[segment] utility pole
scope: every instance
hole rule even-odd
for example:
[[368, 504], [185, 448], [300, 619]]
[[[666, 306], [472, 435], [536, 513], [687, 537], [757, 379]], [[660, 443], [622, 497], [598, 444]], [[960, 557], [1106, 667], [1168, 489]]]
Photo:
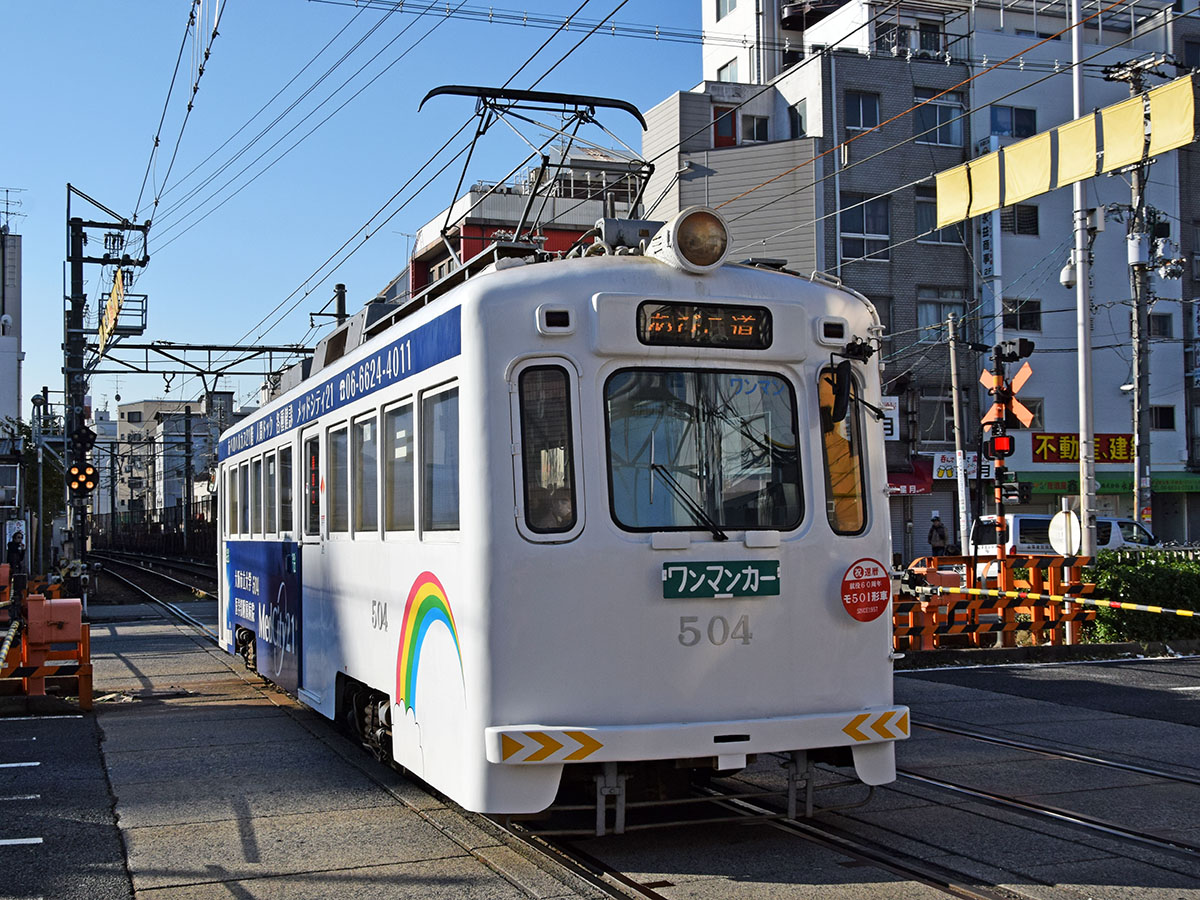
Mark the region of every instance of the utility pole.
[[184, 551], [185, 555], [190, 552], [191, 522], [192, 497], [193, 491], [192, 428], [192, 413], [190, 405], [186, 405], [184, 408], [185, 416], [184, 449], [185, 455], [185, 468], [183, 513], [184, 517], [183, 532]]
[[[1072, 259], [1076, 284], [1077, 367], [1079, 400], [1078, 413], [1080, 485], [1080, 515], [1082, 527], [1081, 556], [1095, 557], [1096, 551], [1096, 532], [1095, 511], [1096, 501], [1094, 435], [1092, 388], [1090, 281], [1090, 251], [1088, 244], [1085, 181], [1078, 181], [1073, 187], [1074, 245]], [[1070, 15], [1072, 38], [1072, 89], [1074, 118], [1083, 117], [1082, 44], [1083, 29], [1080, 20], [1080, 0], [1070, 0]]]
[[949, 350], [951, 371], [953, 427], [955, 444], [955, 463], [958, 500], [959, 547], [965, 549], [969, 540], [968, 504], [969, 500], [962, 435], [961, 397], [957, 359], [957, 315], [951, 312], [948, 317]]
[[[1131, 192], [1131, 206], [1127, 229], [1127, 248], [1133, 304], [1131, 324], [1133, 384], [1134, 391], [1133, 420], [1134, 440], [1133, 517], [1152, 530], [1151, 501], [1150, 357], [1148, 343], [1149, 306], [1152, 302], [1149, 274], [1152, 263], [1151, 238], [1146, 201], [1147, 170], [1149, 165], [1143, 145], [1143, 160], [1130, 168]], [[1107, 67], [1104, 72], [1106, 80], [1128, 82], [1132, 96], [1137, 97], [1145, 90], [1145, 75], [1151, 73], [1168, 77], [1157, 68], [1165, 62], [1165, 57], [1156, 55], [1145, 59], [1126, 62]]]

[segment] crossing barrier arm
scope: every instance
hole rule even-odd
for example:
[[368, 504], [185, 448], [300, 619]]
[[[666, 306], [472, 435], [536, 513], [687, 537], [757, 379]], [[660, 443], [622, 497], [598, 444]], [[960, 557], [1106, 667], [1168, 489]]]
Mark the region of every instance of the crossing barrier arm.
[[1059, 595], [1020, 590], [1005, 590], [935, 586], [921, 586], [911, 585], [905, 587], [904, 591], [931, 596], [950, 594], [966, 595], [1040, 601], [1054, 603], [1072, 603], [1099, 607], [1192, 617], [1200, 616], [1200, 612], [1193, 610], [1176, 609], [1093, 598], [1077, 594]]

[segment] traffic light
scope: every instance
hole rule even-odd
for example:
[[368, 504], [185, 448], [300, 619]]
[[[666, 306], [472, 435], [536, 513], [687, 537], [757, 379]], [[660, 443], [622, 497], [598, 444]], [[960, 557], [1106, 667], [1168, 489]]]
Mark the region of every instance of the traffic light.
[[78, 460], [84, 460], [95, 443], [98, 436], [93, 430], [84, 425], [80, 425], [72, 431], [69, 440], [72, 458]]
[[98, 485], [98, 476], [96, 468], [89, 464], [77, 464], [71, 466], [68, 472], [68, 484], [72, 497], [86, 497]]
[[1028, 504], [1032, 502], [1032, 484], [1027, 482], [1014, 482], [1002, 485], [1002, 493], [1003, 499], [1007, 502], [1021, 504]]
[[1025, 338], [1020, 338], [1014, 340], [1004, 341], [997, 345], [995, 349], [999, 360], [1006, 362], [1015, 362], [1031, 355], [1035, 348], [1033, 342]]

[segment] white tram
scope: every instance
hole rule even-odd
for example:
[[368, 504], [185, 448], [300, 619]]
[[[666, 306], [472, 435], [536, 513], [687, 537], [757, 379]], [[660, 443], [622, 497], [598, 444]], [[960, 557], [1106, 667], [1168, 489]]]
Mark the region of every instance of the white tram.
[[[530, 813], [551, 805], [564, 774], [600, 778], [615, 790], [642, 767], [736, 770], [753, 754], [793, 751], [793, 762], [839, 752], [868, 785], [895, 779], [894, 741], [908, 736], [907, 709], [893, 704], [886, 480], [877, 357], [861, 352], [880, 337], [879, 318], [866, 298], [836, 284], [752, 265], [724, 265], [728, 238], [719, 215], [695, 207], [660, 229], [644, 253], [599, 242], [585, 256], [538, 263], [503, 257], [432, 299], [422, 297], [370, 324], [366, 309], [319, 345], [310, 376], [221, 437], [221, 636], [224, 646], [321, 714], [351, 723], [366, 743], [472, 811]], [[599, 235], [618, 244], [631, 223], [606, 221]]]

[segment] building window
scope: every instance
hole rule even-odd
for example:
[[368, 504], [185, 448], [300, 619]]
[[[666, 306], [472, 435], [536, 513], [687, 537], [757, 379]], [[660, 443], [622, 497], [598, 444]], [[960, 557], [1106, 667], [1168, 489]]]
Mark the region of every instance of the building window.
[[716, 0], [716, 17], [718, 21], [735, 9], [737, 5], [737, 0]]
[[929, 342], [944, 342], [948, 340], [948, 333], [946, 323], [950, 313], [955, 313], [959, 318], [958, 337], [966, 339], [968, 330], [963, 320], [966, 310], [965, 290], [960, 288], [918, 287], [917, 292], [918, 325], [921, 330], [921, 340]]
[[1175, 430], [1175, 408], [1172, 406], [1150, 406], [1150, 422], [1152, 430]]
[[889, 259], [890, 225], [889, 199], [885, 197], [872, 198], [865, 194], [853, 193], [842, 193], [841, 198], [841, 259], [846, 260], [865, 258], [882, 261]]
[[713, 144], [715, 148], [733, 146], [737, 144], [736, 133], [736, 118], [734, 108], [725, 106], [713, 106], [714, 127], [713, 136]]
[[933, 243], [963, 244], [962, 229], [957, 225], [946, 226], [940, 229], [936, 228], [937, 216], [936, 191], [928, 188], [917, 188], [915, 200], [915, 231], [920, 242]]
[[414, 510], [414, 482], [413, 407], [410, 402], [387, 410], [384, 414], [384, 437], [385, 513], [386, 529], [390, 531], [412, 531], [415, 525]]
[[1036, 133], [1036, 110], [1002, 105], [993, 105], [990, 110], [991, 120], [991, 131], [993, 135], [1021, 138], [1031, 136]]
[[935, 22], [920, 22], [918, 26], [919, 30], [919, 50], [940, 54], [945, 50], [945, 38], [940, 24]]
[[1039, 235], [1038, 212], [1038, 206], [1031, 204], [1019, 204], [1014, 206], [1003, 207], [1000, 212], [1001, 228], [1002, 232], [1020, 235]]
[[950, 146], [963, 146], [963, 118], [964, 110], [961, 93], [944, 93], [931, 89], [918, 89], [915, 93], [915, 102], [929, 101], [915, 109], [915, 126], [916, 142], [921, 143]]
[[1029, 410], [1032, 415], [1031, 421], [1027, 428], [1032, 431], [1041, 431], [1045, 429], [1044, 406], [1044, 398], [1028, 398], [1023, 396], [1018, 399]]
[[1194, 69], [1200, 68], [1200, 42], [1194, 41], [1184, 41], [1184, 65], [1189, 68]]
[[1172, 318], [1170, 314], [1150, 314], [1148, 317], [1148, 329], [1149, 337], [1154, 338], [1173, 338], [1173, 329]]
[[717, 82], [738, 82], [738, 61], [736, 58], [717, 69]]
[[130, 423], [139, 423], [143, 421], [142, 415], [142, 411], [129, 411], [127, 415], [127, 421]]
[[768, 142], [768, 116], [742, 115], [742, 122], [743, 142]]
[[458, 530], [460, 525], [459, 504], [459, 449], [458, 388], [426, 396], [421, 401], [420, 445], [423, 477], [422, 506], [422, 526], [424, 531]]
[[919, 420], [920, 440], [929, 442], [949, 443], [954, 441], [954, 422], [952, 401], [941, 396], [935, 397], [921, 397], [919, 403]]
[[894, 23], [886, 23], [876, 26], [876, 33], [875, 48], [877, 52], [898, 55], [903, 51], [909, 50], [910, 44], [910, 27], [906, 25], [898, 25]]
[[805, 137], [807, 133], [807, 118], [806, 99], [803, 99], [789, 108], [789, 120], [791, 136], [793, 139]]
[[1019, 298], [1003, 298], [1003, 327], [1007, 330], [1032, 331], [1041, 331], [1041, 303], [1039, 299]]
[[879, 124], [879, 96], [876, 94], [852, 91], [846, 91], [845, 96], [845, 116], [847, 129], [865, 129], [874, 127]]

